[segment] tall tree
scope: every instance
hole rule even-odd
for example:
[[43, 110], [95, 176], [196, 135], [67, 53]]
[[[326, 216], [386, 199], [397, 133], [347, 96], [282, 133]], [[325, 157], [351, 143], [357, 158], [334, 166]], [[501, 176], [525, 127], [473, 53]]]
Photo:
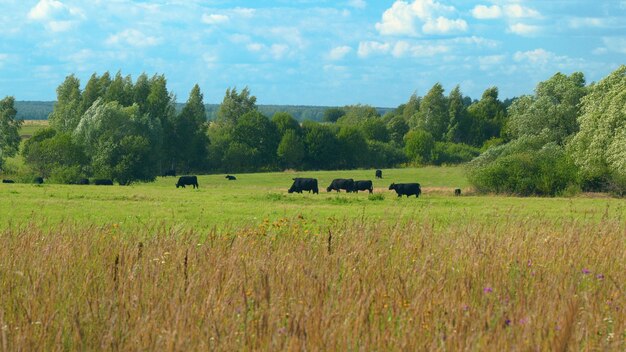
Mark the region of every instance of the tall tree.
[[283, 135], [277, 149], [277, 154], [283, 167], [290, 168], [296, 168], [300, 166], [305, 155], [305, 146], [303, 140], [295, 130], [291, 129], [287, 129]]
[[73, 75], [69, 75], [65, 80], [57, 89], [57, 100], [54, 105], [54, 109], [49, 118], [51, 126], [60, 131], [69, 132], [73, 131], [79, 123], [82, 113], [81, 109], [82, 101], [80, 86], [80, 81]]
[[18, 151], [21, 139], [20, 138], [19, 131], [22, 121], [20, 120], [16, 120], [17, 111], [14, 106], [15, 102], [15, 98], [10, 96], [0, 100], [0, 167], [2, 167], [4, 157], [10, 157], [15, 155]]
[[500, 137], [501, 131], [505, 122], [506, 115], [503, 104], [498, 98], [498, 87], [492, 87], [485, 90], [480, 101], [474, 103], [468, 107], [468, 112], [471, 119], [471, 123], [469, 143], [476, 146], [481, 146], [483, 143], [491, 138]]
[[245, 114], [257, 109], [256, 104], [256, 97], [250, 94], [248, 87], [246, 87], [238, 94], [236, 87], [227, 89], [223, 100], [220, 106], [217, 115], [219, 123], [220, 122], [228, 124], [232, 126], [236, 124], [239, 118]]
[[272, 121], [276, 126], [281, 136], [283, 136], [287, 131], [292, 130], [299, 134], [300, 132], [300, 125], [296, 119], [290, 114], [286, 112], [276, 112], [272, 118]]
[[257, 151], [257, 154], [253, 161], [251, 159], [249, 163], [259, 168], [269, 168], [276, 162], [276, 153], [278, 145], [280, 141], [280, 136], [276, 127], [268, 118], [257, 111], [251, 111], [239, 117], [231, 136], [233, 141], [249, 147]]
[[101, 84], [100, 79], [95, 72], [90, 78], [87, 83], [82, 93], [82, 98], [80, 110], [82, 115], [98, 98], [102, 96], [102, 91], [100, 85]]
[[208, 142], [206, 112], [202, 94], [198, 85], [196, 84], [191, 91], [188, 99], [180, 114], [178, 115], [174, 125], [176, 143], [178, 152], [173, 156], [179, 158], [175, 163], [178, 169], [187, 170], [201, 170], [207, 155], [207, 150]]
[[334, 108], [329, 108], [325, 110], [322, 119], [323, 122], [328, 122], [333, 123], [338, 122], [336, 121], [347, 113], [342, 109], [337, 107], [332, 107]]
[[443, 140], [449, 123], [449, 117], [447, 101], [446, 97], [444, 95], [444, 90], [441, 84], [436, 83], [422, 100], [420, 104], [419, 112], [417, 114], [417, 121], [416, 126], [431, 134], [436, 141]]
[[449, 125], [446, 134], [446, 140], [455, 143], [461, 143], [466, 141], [466, 135], [469, 128], [469, 123], [467, 113], [467, 108], [464, 102], [464, 99], [459, 86], [457, 85], [450, 93], [448, 97]]

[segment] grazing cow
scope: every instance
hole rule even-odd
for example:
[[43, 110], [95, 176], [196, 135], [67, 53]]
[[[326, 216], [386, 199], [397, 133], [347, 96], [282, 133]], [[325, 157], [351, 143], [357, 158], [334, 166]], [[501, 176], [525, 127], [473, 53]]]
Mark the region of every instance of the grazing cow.
[[318, 194], [319, 192], [317, 179], [313, 178], [294, 178], [292, 186], [289, 188], [288, 193], [302, 193], [302, 191], [309, 191], [309, 192], [313, 191], [314, 194]]
[[231, 181], [233, 180], [237, 180], [237, 178], [235, 176], [231, 175], [226, 175], [225, 178]]
[[4, 179], [3, 178], [2, 183], [10, 184], [14, 184], [16, 182], [13, 180], [8, 179]]
[[457, 196], [461, 196], [461, 190], [462, 189], [458, 188], [454, 190], [454, 195]]
[[389, 186], [389, 190], [395, 190], [399, 198], [400, 197], [406, 194], [407, 198], [412, 195], [416, 195], [416, 199], [421, 193], [420, 183], [413, 183], [397, 184], [393, 183]]
[[113, 181], [109, 179], [95, 179], [94, 181], [94, 185], [112, 186], [113, 185]]
[[331, 183], [327, 188], [327, 192], [334, 190], [338, 192], [342, 189], [346, 190], [348, 192], [352, 192], [354, 188], [354, 180], [352, 179], [334, 179]]
[[167, 177], [170, 176], [175, 177], [176, 175], [176, 171], [173, 169], [172, 169], [165, 171], [162, 175], [163, 177]]
[[375, 177], [381, 179], [382, 179], [382, 170], [378, 169], [375, 172]]
[[33, 181], [33, 183], [38, 184], [42, 184], [44, 183], [44, 179], [41, 177], [35, 177]]
[[359, 193], [357, 192], [359, 191], [369, 191], [369, 193], [373, 193], [373, 184], [371, 180], [360, 180], [358, 181], [354, 181], [354, 185], [353, 192]]
[[79, 185], [88, 185], [90, 184], [89, 179], [85, 178], [81, 179], [76, 183]]
[[197, 176], [181, 176], [176, 184], [176, 188], [182, 187], [183, 189], [187, 185], [192, 185], [194, 189], [199, 187], [197, 179]]

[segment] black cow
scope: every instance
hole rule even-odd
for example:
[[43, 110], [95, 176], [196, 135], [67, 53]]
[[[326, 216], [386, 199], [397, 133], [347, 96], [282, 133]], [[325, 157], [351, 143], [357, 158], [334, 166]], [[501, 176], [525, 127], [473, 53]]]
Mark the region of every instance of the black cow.
[[187, 185], [192, 185], [194, 189], [199, 187], [197, 179], [197, 176], [181, 176], [176, 184], [176, 188], [182, 187], [183, 189]]
[[81, 179], [76, 183], [79, 185], [88, 185], [90, 184], [89, 179], [85, 178]]
[[457, 196], [461, 196], [461, 189], [458, 188], [454, 190], [454, 195]]
[[14, 184], [16, 182], [13, 180], [8, 179], [4, 179], [3, 178], [2, 183], [10, 184]]
[[292, 186], [289, 188], [288, 193], [301, 193], [304, 191], [309, 191], [309, 192], [313, 191], [314, 194], [318, 194], [319, 192], [317, 179], [313, 178], [294, 178]]
[[408, 197], [412, 195], [416, 195], [416, 199], [421, 193], [420, 183], [413, 183], [397, 184], [393, 183], [389, 186], [389, 190], [395, 190], [399, 198], [400, 197], [404, 195]]
[[327, 188], [327, 192], [334, 190], [338, 191], [339, 193], [342, 188], [348, 192], [352, 192], [354, 188], [354, 180], [352, 179], [334, 179], [331, 183]]
[[38, 184], [42, 184], [44, 183], [44, 179], [41, 177], [35, 177], [33, 181], [33, 183]]
[[165, 171], [162, 175], [163, 177], [167, 177], [170, 176], [175, 177], [176, 175], [176, 171], [173, 169], [172, 169]]
[[359, 193], [357, 192], [359, 191], [369, 191], [369, 193], [373, 193], [373, 184], [371, 180], [360, 180], [358, 181], [354, 181], [354, 185], [353, 192]]
[[378, 178], [382, 179], [382, 170], [378, 169], [375, 172], [375, 177]]
[[229, 180], [237, 180], [236, 176], [230, 175], [226, 175], [225, 178]]
[[113, 185], [113, 181], [109, 179], [95, 179], [94, 181], [94, 185], [112, 186]]

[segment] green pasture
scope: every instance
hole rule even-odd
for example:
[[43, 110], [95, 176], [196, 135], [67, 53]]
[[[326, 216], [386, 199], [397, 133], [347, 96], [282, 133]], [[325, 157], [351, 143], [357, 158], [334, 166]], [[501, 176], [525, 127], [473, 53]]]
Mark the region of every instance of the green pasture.
[[[237, 174], [238, 181], [228, 181], [221, 175], [199, 176], [199, 189], [175, 187], [176, 177], [160, 178], [154, 183], [125, 186], [102, 186], [11, 184], [0, 184], [0, 228], [29, 225], [49, 227], [65, 224], [89, 226], [109, 226], [128, 231], [159, 226], [208, 230], [215, 228], [223, 229], [257, 225], [267, 220], [272, 221], [281, 218], [303, 217], [310, 226], [319, 228], [332, 223], [348, 220], [368, 222], [383, 221], [393, 223], [410, 219], [431, 221], [434, 226], [445, 226], [452, 223], [487, 223], [496, 222], [504, 227], [509, 220], [539, 219], [590, 220], [608, 217], [621, 219], [626, 213], [623, 199], [579, 197], [573, 198], [525, 198], [496, 196], [472, 195], [461, 167], [427, 167], [418, 168], [383, 170], [384, 180], [374, 180], [374, 170]], [[373, 179], [375, 186], [374, 198], [365, 192], [354, 194], [326, 192], [325, 187], [336, 177], [350, 177], [356, 179]], [[287, 194], [292, 177], [317, 177], [320, 184], [320, 194]], [[424, 192], [420, 198], [398, 198], [387, 186], [392, 182], [420, 182]], [[458, 187], [464, 189], [464, 196], [453, 197], [453, 189]]]

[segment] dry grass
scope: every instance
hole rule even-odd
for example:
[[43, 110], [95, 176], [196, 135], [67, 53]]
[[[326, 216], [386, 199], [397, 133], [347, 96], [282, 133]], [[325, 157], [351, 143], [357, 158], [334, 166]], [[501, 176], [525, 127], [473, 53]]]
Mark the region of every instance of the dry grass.
[[500, 222], [487, 225], [470, 223], [442, 228], [426, 222], [364, 224], [358, 221], [314, 224], [300, 217], [261, 223], [258, 227], [206, 233], [157, 227], [131, 235], [121, 233], [116, 225], [87, 228], [64, 224], [49, 232], [33, 226], [0, 232], [0, 303], [1, 349], [8, 350], [406, 350], [626, 350], [626, 300], [624, 294], [626, 278], [626, 231], [623, 221], [607, 219], [596, 225], [564, 220]]

